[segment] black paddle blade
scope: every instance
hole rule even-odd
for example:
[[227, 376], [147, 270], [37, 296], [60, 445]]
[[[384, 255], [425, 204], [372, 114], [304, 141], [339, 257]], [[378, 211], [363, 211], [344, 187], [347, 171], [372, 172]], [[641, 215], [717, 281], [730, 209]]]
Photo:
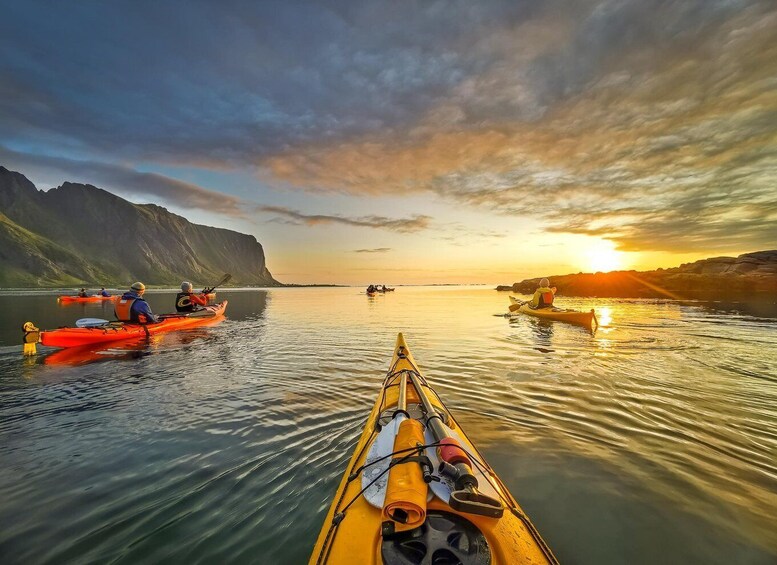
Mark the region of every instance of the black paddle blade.
[[231, 280], [232, 276], [231, 274], [225, 274], [223, 278], [217, 283], [210, 288], [214, 289], [225, 284], [230, 280]]

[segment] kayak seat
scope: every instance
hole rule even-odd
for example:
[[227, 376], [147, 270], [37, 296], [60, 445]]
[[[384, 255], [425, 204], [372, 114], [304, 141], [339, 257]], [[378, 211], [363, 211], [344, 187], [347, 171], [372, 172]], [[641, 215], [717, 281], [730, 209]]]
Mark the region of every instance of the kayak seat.
[[439, 510], [432, 510], [427, 513], [425, 522], [417, 528], [401, 532], [393, 532], [393, 522], [385, 522], [382, 537], [381, 553], [384, 563], [398, 564], [433, 563], [457, 563], [463, 565], [486, 565], [491, 562], [491, 552], [486, 537], [474, 524], [462, 516]]

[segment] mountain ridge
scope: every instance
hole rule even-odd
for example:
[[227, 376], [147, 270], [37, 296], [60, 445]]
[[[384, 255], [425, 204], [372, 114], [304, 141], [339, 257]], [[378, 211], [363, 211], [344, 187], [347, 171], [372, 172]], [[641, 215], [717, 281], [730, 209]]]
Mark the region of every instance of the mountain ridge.
[[182, 279], [204, 283], [220, 278], [226, 271], [233, 275], [232, 284], [271, 286], [280, 286], [267, 269], [263, 247], [253, 236], [226, 229], [196, 224], [155, 204], [134, 204], [106, 190], [92, 185], [67, 182], [46, 191], [38, 189], [24, 174], [0, 167], [0, 286], [100, 286], [109, 285], [124, 286], [137, 279], [155, 285], [179, 284]]

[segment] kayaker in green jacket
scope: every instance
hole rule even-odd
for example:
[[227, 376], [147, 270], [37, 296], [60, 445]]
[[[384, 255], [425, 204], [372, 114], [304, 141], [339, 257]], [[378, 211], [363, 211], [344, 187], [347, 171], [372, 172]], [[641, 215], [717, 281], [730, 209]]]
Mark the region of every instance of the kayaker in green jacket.
[[545, 308], [549, 308], [553, 306], [553, 302], [556, 289], [555, 287], [551, 288], [549, 285], [549, 281], [546, 277], [540, 280], [540, 286], [535, 292], [532, 298], [529, 302], [529, 306], [534, 309]]

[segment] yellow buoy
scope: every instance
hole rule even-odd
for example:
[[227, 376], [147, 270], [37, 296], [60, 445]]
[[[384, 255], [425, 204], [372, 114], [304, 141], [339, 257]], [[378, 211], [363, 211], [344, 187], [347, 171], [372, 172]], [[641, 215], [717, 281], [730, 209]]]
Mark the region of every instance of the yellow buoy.
[[24, 323], [22, 329], [24, 334], [23, 339], [23, 355], [28, 356], [33, 356], [37, 354], [36, 345], [40, 340], [40, 330], [30, 321]]

